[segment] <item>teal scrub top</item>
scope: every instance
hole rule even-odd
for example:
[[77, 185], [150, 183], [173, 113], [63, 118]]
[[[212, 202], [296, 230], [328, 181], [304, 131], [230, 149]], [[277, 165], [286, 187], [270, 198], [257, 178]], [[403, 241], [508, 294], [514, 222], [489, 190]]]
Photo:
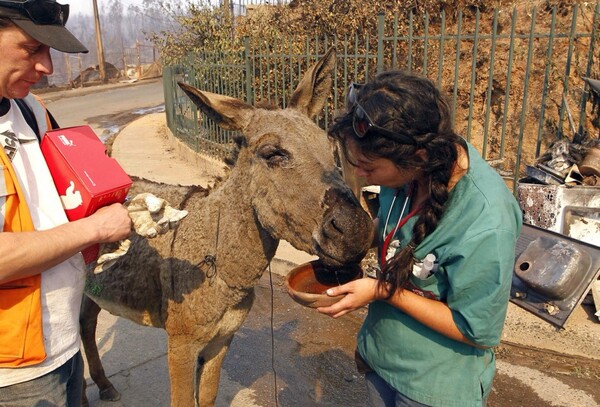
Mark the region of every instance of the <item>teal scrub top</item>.
[[[451, 190], [445, 211], [436, 229], [415, 250], [415, 258], [422, 259], [431, 252], [436, 256], [437, 271], [424, 280], [411, 275], [411, 290], [425, 296], [445, 302], [451, 310], [458, 329], [472, 342], [487, 347], [498, 346], [507, 311], [514, 261], [515, 247], [522, 223], [521, 211], [515, 199], [501, 178], [481, 157], [474, 147], [467, 143], [470, 163], [468, 171]], [[493, 350], [476, 348], [448, 338], [423, 325], [396, 308], [383, 301], [375, 301], [369, 305], [368, 314], [359, 332], [357, 340], [358, 351], [374, 371], [395, 389], [411, 399], [427, 405], [465, 407], [482, 405], [482, 399], [488, 396], [495, 371], [495, 358]], [[406, 195], [404, 190], [398, 191], [381, 187], [378, 232], [381, 240], [386, 219], [390, 213], [386, 234], [396, 226]], [[394, 236], [404, 247], [409, 243], [417, 217], [412, 217]], [[395, 194], [397, 194], [394, 207], [389, 211]]]

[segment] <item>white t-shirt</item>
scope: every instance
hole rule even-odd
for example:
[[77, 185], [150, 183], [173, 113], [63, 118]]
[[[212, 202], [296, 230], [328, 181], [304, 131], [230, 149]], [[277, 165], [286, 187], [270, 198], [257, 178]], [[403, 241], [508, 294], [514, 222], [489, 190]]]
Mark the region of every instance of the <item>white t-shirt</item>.
[[[44, 345], [47, 356], [44, 362], [35, 366], [16, 368], [0, 368], [0, 387], [27, 381], [41, 376], [56, 369], [77, 353], [80, 347], [79, 328], [79, 314], [85, 279], [83, 256], [79, 253], [66, 261], [42, 273], [41, 290]], [[35, 229], [44, 230], [63, 224], [68, 221], [49, 171], [40, 149], [36, 136], [23, 117], [17, 105], [11, 100], [11, 107], [7, 114], [0, 116], [0, 144], [4, 144], [5, 136], [11, 133], [18, 137], [20, 144], [12, 160], [12, 164], [28, 204]], [[4, 202], [0, 201], [1, 208], [0, 221], [4, 221]]]

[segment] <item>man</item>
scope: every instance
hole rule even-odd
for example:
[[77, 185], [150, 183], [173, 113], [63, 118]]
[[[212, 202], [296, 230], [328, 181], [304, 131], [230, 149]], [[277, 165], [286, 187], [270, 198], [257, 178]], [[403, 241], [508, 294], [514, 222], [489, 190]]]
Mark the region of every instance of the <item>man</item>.
[[87, 52], [86, 48], [65, 28], [69, 7], [50, 0], [0, 1], [0, 135], [2, 166], [0, 177], [0, 226], [4, 226], [0, 238], [0, 406], [76, 406], [80, 405], [83, 376], [83, 365], [79, 348], [80, 344], [78, 318], [84, 283], [84, 263], [80, 250], [96, 243], [116, 242], [127, 237], [132, 227], [128, 211], [119, 203], [103, 208], [86, 218], [69, 223], [39, 147], [39, 141], [52, 122], [44, 107], [29, 92], [31, 86], [53, 71], [50, 48], [69, 53]]

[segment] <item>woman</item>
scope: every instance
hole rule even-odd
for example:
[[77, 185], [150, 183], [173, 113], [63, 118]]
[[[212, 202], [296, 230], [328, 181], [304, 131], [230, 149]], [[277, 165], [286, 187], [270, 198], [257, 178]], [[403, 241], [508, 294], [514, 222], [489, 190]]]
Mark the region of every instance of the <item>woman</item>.
[[485, 406], [495, 371], [494, 346], [498, 345], [507, 310], [514, 259], [514, 250], [522, 222], [519, 206], [499, 175], [486, 163], [472, 146], [454, 132], [448, 104], [430, 80], [408, 72], [390, 71], [381, 74], [367, 84], [349, 89], [347, 112], [337, 119], [330, 130], [330, 135], [339, 142], [358, 175], [381, 187], [379, 213], [375, 221], [380, 269], [376, 279], [365, 278], [328, 290], [328, 295], [347, 294], [340, 302], [318, 310], [335, 318], [369, 304], [369, 311], [357, 337], [357, 364], [365, 370], [370, 404], [376, 406]]

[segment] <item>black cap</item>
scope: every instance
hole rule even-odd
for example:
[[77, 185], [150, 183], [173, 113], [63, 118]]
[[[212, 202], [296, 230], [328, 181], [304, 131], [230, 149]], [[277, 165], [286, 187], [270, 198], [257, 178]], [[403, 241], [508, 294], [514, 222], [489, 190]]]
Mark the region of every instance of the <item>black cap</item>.
[[[26, 11], [15, 8], [3, 7], [0, 2], [0, 18], [7, 18], [33, 38], [41, 43], [59, 51], [70, 53], [88, 53], [87, 49], [72, 33], [67, 30], [63, 24], [59, 22], [49, 23], [42, 23], [33, 21]], [[14, 3], [18, 3], [16, 0]]]

